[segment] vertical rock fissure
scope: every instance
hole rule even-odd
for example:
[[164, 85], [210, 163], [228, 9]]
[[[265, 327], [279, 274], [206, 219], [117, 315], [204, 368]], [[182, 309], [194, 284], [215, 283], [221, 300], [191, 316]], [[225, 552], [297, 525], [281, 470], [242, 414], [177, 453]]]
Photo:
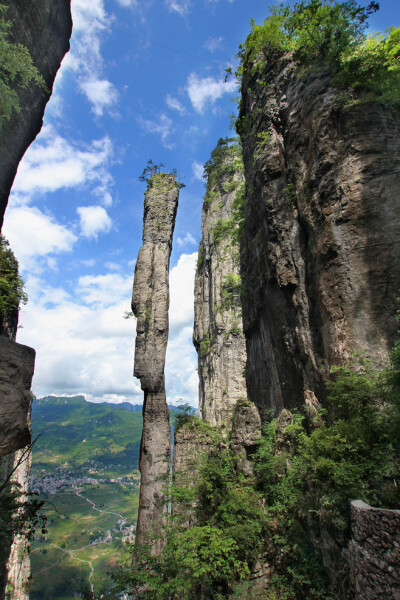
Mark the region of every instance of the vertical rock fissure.
[[140, 381], [144, 393], [143, 416], [143, 428], [140, 452], [141, 481], [136, 539], [136, 551], [145, 545], [152, 554], [159, 554], [163, 544], [163, 532], [166, 522], [168, 503], [168, 496], [165, 490], [169, 478], [171, 454], [171, 437], [168, 407], [166, 401], [164, 370], [168, 333], [169, 283], [169, 265], [174, 227], [179, 195], [179, 188], [173, 175], [158, 173], [150, 179], [145, 195], [143, 229], [143, 244], [139, 251], [135, 271], [132, 300], [132, 310], [137, 319], [134, 374]]

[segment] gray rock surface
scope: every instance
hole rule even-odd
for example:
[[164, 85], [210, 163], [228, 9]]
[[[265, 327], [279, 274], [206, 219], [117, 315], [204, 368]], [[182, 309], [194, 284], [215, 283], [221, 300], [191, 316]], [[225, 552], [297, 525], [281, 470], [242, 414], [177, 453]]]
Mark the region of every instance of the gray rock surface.
[[[24, 535], [18, 535], [14, 537], [6, 567], [7, 573], [7, 584], [8, 589], [7, 596], [7, 600], [29, 600], [29, 578], [31, 573], [30, 562], [30, 543]], [[15, 468], [12, 479], [19, 487], [22, 494], [20, 498], [21, 503], [25, 502], [27, 498], [29, 475], [32, 459], [31, 450], [26, 448], [15, 452], [11, 467]]]
[[163, 172], [152, 177], [145, 196], [143, 227], [143, 244], [139, 252], [136, 264], [132, 300], [132, 310], [137, 318], [134, 375], [139, 378], [144, 392], [143, 419], [143, 428], [140, 455], [141, 482], [136, 540], [137, 547], [148, 543], [153, 554], [159, 553], [163, 543], [163, 527], [166, 523], [167, 507], [167, 498], [164, 489], [168, 482], [170, 462], [171, 439], [168, 408], [166, 403], [164, 371], [168, 332], [169, 282], [169, 264], [175, 220], [178, 203], [179, 191], [174, 177]]
[[378, 366], [384, 364], [397, 331], [395, 316], [400, 285], [400, 206], [398, 201], [400, 174], [400, 114], [373, 102], [343, 104], [337, 99], [336, 92], [322, 74], [312, 75], [306, 80], [297, 77], [295, 64], [286, 56], [271, 60], [258, 72], [247, 66], [244, 70], [240, 124], [246, 182], [246, 208], [244, 234], [241, 249], [241, 268], [243, 288], [243, 318], [248, 358], [247, 383], [249, 398], [255, 402], [262, 416], [269, 410], [276, 414], [283, 409], [303, 405], [308, 397], [323, 402], [323, 382], [329, 371], [329, 366], [348, 359], [352, 351], [364, 352]]
[[[27, 47], [35, 65], [45, 80], [48, 90], [52, 90], [53, 83], [63, 57], [68, 50], [72, 27], [70, 0], [3, 0], [2, 4], [8, 6], [7, 16], [13, 23], [10, 39], [15, 43], [20, 43]], [[0, 133], [0, 227], [1, 227], [11, 187], [13, 183], [20, 160], [28, 147], [38, 134], [42, 126], [43, 113], [50, 94], [36, 86], [30, 86], [19, 93], [21, 110], [18, 114], [14, 114], [10, 121], [3, 124]]]
[[235, 144], [217, 147], [212, 154], [214, 163], [208, 173], [207, 190], [203, 206], [202, 223], [202, 239], [200, 244], [198, 264], [195, 280], [195, 311], [193, 340], [198, 353], [199, 395], [199, 412], [202, 418], [214, 426], [219, 426], [228, 433], [231, 429], [235, 407], [239, 399], [245, 400], [247, 396], [245, 376], [246, 352], [242, 323], [241, 290], [239, 255], [238, 223], [232, 219], [234, 202], [238, 195], [243, 192], [244, 180], [240, 146]]
[[31, 348], [11, 341], [6, 338], [0, 337], [0, 457], [22, 448], [30, 443], [31, 437], [28, 421], [28, 417], [31, 403], [31, 383], [34, 370], [35, 351]]

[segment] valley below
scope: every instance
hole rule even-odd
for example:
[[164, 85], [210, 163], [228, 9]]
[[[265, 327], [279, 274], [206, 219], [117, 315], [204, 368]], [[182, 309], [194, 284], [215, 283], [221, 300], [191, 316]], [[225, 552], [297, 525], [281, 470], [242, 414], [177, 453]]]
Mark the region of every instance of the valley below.
[[[33, 411], [33, 428], [38, 437], [34, 445], [30, 487], [44, 503], [42, 511], [47, 518], [46, 533], [37, 533], [31, 549], [31, 574], [30, 600], [70, 600], [81, 597], [84, 589], [99, 592], [110, 578], [104, 576], [119, 564], [124, 553], [128, 554], [130, 545], [134, 542], [139, 493], [140, 475], [138, 471], [138, 453], [140, 441], [142, 416], [136, 407], [87, 403], [83, 397], [65, 398], [51, 397], [35, 401]], [[107, 426], [107, 433], [102, 429]]]

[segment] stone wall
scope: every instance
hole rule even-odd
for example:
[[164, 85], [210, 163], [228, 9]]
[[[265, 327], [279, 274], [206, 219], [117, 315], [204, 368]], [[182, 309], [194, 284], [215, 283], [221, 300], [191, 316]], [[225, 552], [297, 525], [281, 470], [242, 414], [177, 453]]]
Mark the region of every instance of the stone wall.
[[349, 547], [350, 578], [355, 600], [400, 600], [400, 510], [388, 510], [371, 507], [360, 500], [351, 502], [352, 532], [352, 538]]

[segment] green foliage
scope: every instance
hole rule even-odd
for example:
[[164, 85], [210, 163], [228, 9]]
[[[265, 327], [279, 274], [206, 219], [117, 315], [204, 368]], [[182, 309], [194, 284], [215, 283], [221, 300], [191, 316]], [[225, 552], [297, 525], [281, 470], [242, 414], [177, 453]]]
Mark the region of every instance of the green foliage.
[[[265, 518], [260, 494], [253, 489], [250, 482], [238, 473], [234, 456], [229, 450], [219, 449], [216, 445], [214, 450], [204, 456], [199, 469], [195, 484], [186, 497], [195, 516], [195, 525], [189, 528], [179, 524], [179, 519], [172, 518], [167, 533], [166, 546], [159, 557], [150, 556], [144, 548], [136, 564], [120, 571], [116, 576], [116, 595], [129, 588], [136, 599], [171, 600], [215, 600], [228, 597], [237, 582], [243, 580], [250, 572], [260, 548]], [[177, 498], [182, 501], [182, 490]]]
[[[242, 172], [243, 166], [241, 156], [241, 148], [240, 144], [236, 138], [220, 138], [215, 149], [212, 151], [210, 160], [205, 163], [204, 170], [207, 180], [206, 192], [204, 202], [204, 209], [207, 210], [214, 200], [218, 199], [223, 191], [228, 191], [235, 188], [240, 182], [233, 179], [234, 175]], [[231, 178], [229, 182], [223, 180], [230, 174]]]
[[396, 394], [395, 373], [399, 373], [397, 345], [392, 355], [392, 366], [388, 373], [378, 375], [365, 360], [332, 370], [332, 377], [327, 386], [327, 409], [318, 416], [319, 424], [307, 430], [302, 415], [294, 415], [293, 423], [277, 434], [278, 422], [274, 420], [266, 426], [256, 455], [256, 470], [258, 485], [266, 498], [271, 535], [274, 539], [275, 551], [280, 557], [276, 572], [279, 579], [291, 593], [290, 598], [326, 598], [330, 591], [318, 555], [309, 542], [310, 533], [318, 540], [322, 528], [330, 533], [338, 551], [346, 544], [350, 524], [349, 503], [350, 498], [360, 498], [370, 504], [393, 508], [400, 506], [399, 482], [400, 478], [400, 450], [397, 439], [400, 412]]
[[36, 530], [40, 528], [42, 533], [46, 533], [45, 527], [46, 519], [41, 510], [43, 506], [44, 502], [38, 499], [36, 494], [30, 492], [24, 493], [20, 486], [13, 478], [16, 468], [28, 459], [33, 446], [29, 446], [21, 456], [17, 464], [9, 475], [0, 485], [0, 561], [8, 559], [8, 553], [11, 543], [15, 536], [20, 535], [24, 535], [28, 541], [33, 540]]
[[350, 49], [358, 45], [364, 34], [367, 24], [368, 16], [379, 8], [378, 3], [372, 2], [365, 8], [359, 6], [355, 0], [347, 0], [339, 2], [335, 0], [303, 0], [290, 9], [287, 5], [281, 4], [270, 8], [270, 16], [265, 20], [263, 25], [257, 25], [251, 21], [252, 30], [240, 52], [241, 57], [246, 56], [252, 60], [257, 60], [272, 50], [289, 50], [294, 51], [296, 58], [303, 64], [308, 64], [316, 63], [335, 68], [339, 66], [341, 56]]
[[207, 355], [211, 347], [211, 342], [209, 334], [205, 334], [202, 339], [200, 343], [200, 345], [199, 352], [202, 357]]
[[20, 112], [20, 104], [18, 94], [18, 89], [25, 89], [30, 85], [34, 84], [47, 91], [44, 79], [34, 65], [28, 49], [21, 44], [16, 44], [9, 41], [9, 35], [12, 28], [12, 23], [6, 19], [7, 6], [0, 4], [0, 125], [6, 120], [10, 120], [14, 112]]
[[[304, 72], [324, 70], [332, 75], [332, 84], [341, 89], [350, 88], [366, 92], [364, 100], [378, 100], [392, 107], [398, 107], [400, 103], [400, 28], [390, 28], [385, 34], [365, 36], [368, 17], [380, 8], [378, 3], [373, 1], [366, 7], [362, 7], [354, 0], [304, 0], [295, 4], [292, 10], [285, 4], [271, 7], [269, 15], [261, 26], [251, 22], [252, 30], [243, 46], [241, 45], [238, 55], [242, 62], [236, 73], [236, 78], [241, 79], [245, 62], [250, 64], [252, 72], [260, 71], [270, 59], [274, 59], [278, 53], [291, 51]], [[246, 134], [246, 115], [242, 115], [238, 128], [242, 135]]]
[[139, 181], [149, 184], [154, 175], [161, 173], [161, 169], [165, 166], [164, 163], [156, 164], [154, 163], [152, 159], [149, 159], [139, 178]]
[[13, 313], [18, 313], [21, 304], [26, 304], [27, 300], [27, 296], [24, 290], [24, 283], [19, 274], [18, 262], [11, 249], [7, 240], [0, 234], [0, 320], [2, 324], [2, 329], [5, 327], [8, 320]]
[[393, 26], [388, 31], [386, 36], [380, 35], [371, 35], [361, 44], [341, 56], [340, 68], [332, 81], [335, 86], [344, 89], [350, 87], [367, 91], [366, 99], [376, 99], [388, 105], [395, 107], [400, 107], [400, 26], [396, 30]]
[[221, 286], [221, 304], [223, 309], [227, 310], [231, 309], [239, 304], [240, 300], [241, 288], [241, 276], [233, 273], [230, 273], [224, 277]]

